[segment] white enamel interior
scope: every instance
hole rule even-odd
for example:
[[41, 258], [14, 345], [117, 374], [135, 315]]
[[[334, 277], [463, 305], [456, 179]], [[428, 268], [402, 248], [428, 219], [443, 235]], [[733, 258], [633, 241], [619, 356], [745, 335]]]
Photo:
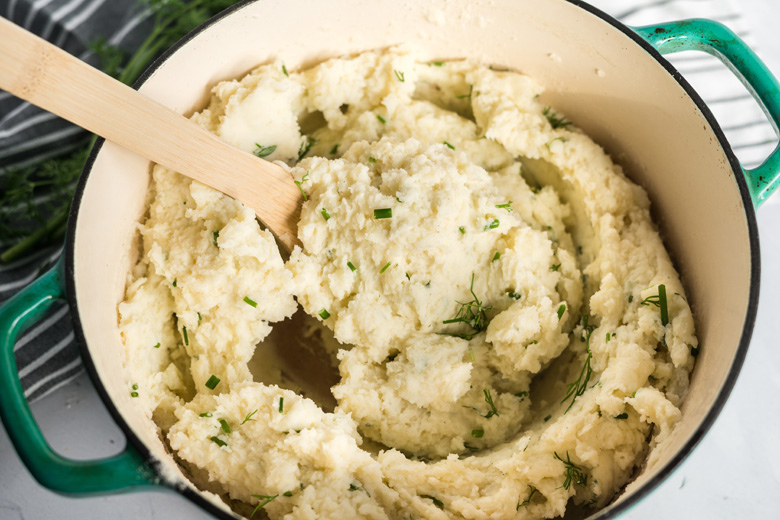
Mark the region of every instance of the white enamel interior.
[[[696, 431], [718, 396], [732, 367], [746, 316], [751, 275], [751, 255], [745, 211], [729, 162], [704, 116], [672, 76], [633, 40], [597, 16], [563, 0], [440, 0], [421, 2], [391, 0], [322, 2], [311, 0], [266, 0], [245, 6], [197, 35], [163, 64], [140, 89], [147, 95], [185, 114], [203, 106], [214, 83], [241, 75], [257, 64], [280, 57], [290, 69], [347, 53], [405, 42], [422, 48], [429, 58], [471, 57], [525, 71], [548, 87], [542, 99], [566, 115], [604, 147], [652, 197], [654, 213], [683, 278], [694, 310], [701, 347], [681, 425], [666, 443], [658, 447], [658, 463], [645, 469], [619, 500], [623, 501], [664, 468]], [[144, 214], [149, 162], [106, 142], [89, 174], [77, 220], [74, 265], [78, 312], [89, 350], [101, 383], [127, 424], [162, 463], [164, 479], [186, 485], [175, 463], [167, 455], [150, 420], [135, 408], [122, 373], [116, 306], [122, 298], [131, 262], [136, 221]]]

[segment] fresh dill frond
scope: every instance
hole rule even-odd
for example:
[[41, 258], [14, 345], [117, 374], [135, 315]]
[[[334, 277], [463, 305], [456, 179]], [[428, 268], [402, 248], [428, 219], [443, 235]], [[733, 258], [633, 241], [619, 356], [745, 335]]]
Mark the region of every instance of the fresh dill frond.
[[252, 153], [256, 156], [260, 158], [264, 158], [268, 156], [273, 153], [277, 149], [277, 145], [264, 146], [257, 143], [256, 144], [257, 149]]
[[470, 302], [455, 302], [460, 306], [454, 317], [443, 321], [442, 324], [462, 323], [467, 325], [472, 329], [471, 333], [442, 333], [442, 334], [461, 338], [462, 339], [469, 340], [486, 329], [488, 325], [488, 321], [486, 313], [492, 310], [492, 306], [484, 306], [483, 303], [474, 292], [473, 287], [475, 276], [472, 272], [470, 292], [473, 298]]
[[555, 113], [550, 106], [546, 106], [543, 110], [543, 115], [545, 116], [552, 127], [554, 129], [564, 128], [572, 124], [570, 121], [568, 121], [562, 116]]
[[565, 465], [566, 477], [562, 486], [564, 489], [569, 490], [572, 482], [578, 485], [585, 485], [587, 482], [587, 476], [581, 468], [571, 462], [568, 450], [566, 453], [567, 458], [564, 460], [554, 451], [554, 457]]
[[310, 152], [311, 148], [315, 145], [317, 141], [315, 138], [305, 135], [303, 135], [302, 138], [298, 153], [298, 161], [300, 161]]
[[580, 372], [578, 378], [567, 386], [567, 392], [565, 396], [561, 401], [562, 405], [571, 398], [571, 402], [564, 412], [565, 415], [572, 407], [577, 398], [581, 396], [585, 393], [589, 381], [592, 375], [591, 361], [592, 357], [592, 353], [589, 346], [591, 335], [597, 326], [588, 324], [588, 315], [583, 315], [582, 322], [583, 338], [586, 344], [586, 359]]
[[309, 180], [309, 173], [307, 172], [301, 179], [301, 181], [294, 181], [295, 184], [299, 189], [302, 194], [304, 201], [308, 200], [308, 197], [304, 190], [303, 191], [302, 184], [303, 184]]

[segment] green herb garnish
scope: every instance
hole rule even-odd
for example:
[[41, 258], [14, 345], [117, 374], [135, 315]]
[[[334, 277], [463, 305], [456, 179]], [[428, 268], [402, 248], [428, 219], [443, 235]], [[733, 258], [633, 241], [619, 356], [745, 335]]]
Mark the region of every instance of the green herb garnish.
[[431, 65], [439, 67], [441, 67], [445, 65], [445, 62], [441, 61], [435, 61], [431, 62]]
[[186, 326], [183, 326], [182, 329], [185, 346], [187, 346], [189, 345], [188, 334]]
[[554, 457], [560, 461], [565, 465], [566, 477], [562, 487], [567, 490], [569, 490], [572, 482], [579, 485], [585, 485], [587, 482], [587, 477], [583, 470], [571, 462], [568, 451], [566, 453], [568, 459], [564, 460], [554, 451]]
[[566, 305], [565, 303], [560, 305], [557, 311], [558, 320], [560, 321], [561, 320], [566, 309]]
[[212, 412], [205, 412], [199, 414], [199, 417], [204, 418], [209, 418], [213, 416]]
[[309, 173], [307, 172], [301, 179], [301, 181], [294, 181], [294, 182], [299, 189], [302, 194], [304, 201], [308, 200], [307, 194], [304, 191], [301, 185], [309, 180]]
[[391, 264], [391, 262], [387, 262], [384, 267], [380, 270], [380, 274], [384, 273], [390, 266]]
[[211, 436], [210, 439], [212, 441], [221, 447], [227, 446], [227, 443], [216, 436]]
[[554, 271], [556, 272], [560, 270], [561, 264], [553, 264], [550, 269], [552, 270], [550, 271]]
[[465, 234], [466, 232], [466, 231], [465, 227], [461, 226], [460, 225], [459, 230], [461, 234]]
[[263, 500], [255, 508], [250, 516], [250, 519], [261, 509], [266, 505], [278, 497], [278, 494], [272, 496], [256, 494], [252, 494], [251, 496]]
[[172, 281], [172, 285], [174, 288], [177, 287], [177, 279], [174, 279], [173, 283]]
[[256, 157], [262, 158], [266, 157], [273, 153], [276, 149], [278, 145], [263, 146], [257, 143], [256, 144], [257, 149], [253, 153]]
[[331, 315], [328, 311], [328, 310], [323, 308], [323, 309], [320, 310], [318, 314], [324, 320], [328, 319]]
[[548, 422], [551, 419], [552, 415], [550, 415], [552, 414], [548, 415], [544, 418], [544, 422]]
[[403, 72], [400, 72], [396, 70], [393, 71], [396, 77], [400, 82], [404, 82], [405, 81], [404, 74]]
[[553, 129], [564, 128], [572, 124], [568, 121], [564, 117], [557, 114], [553, 111], [550, 106], [546, 106], [543, 110], [543, 114], [547, 119]]
[[376, 116], [380, 123], [384, 125], [387, 123], [386, 119], [381, 116], [382, 115], [377, 114], [377, 116]]
[[250, 420], [254, 420], [253, 417], [256, 413], [257, 415], [258, 410], [256, 409], [248, 414], [240, 424], [242, 425], [244, 424]]
[[498, 219], [492, 218], [484, 227], [484, 231], [486, 231], [490, 229], [494, 229], [500, 226], [500, 222]]
[[338, 152], [339, 144], [335, 144], [330, 151], [330, 155], [336, 155]]
[[214, 246], [217, 247], [218, 247], [219, 230], [216, 230], [212, 232], [212, 237]]
[[349, 261], [348, 260], [347, 265], [353, 273], [354, 272], [357, 270], [357, 269], [351, 261]]
[[310, 151], [312, 147], [316, 144], [317, 140], [309, 136], [303, 135], [302, 138], [298, 153], [298, 161], [302, 160]]
[[473, 429], [471, 433], [471, 436], [474, 438], [482, 438], [484, 435], [484, 430], [482, 429]]
[[507, 296], [515, 300], [517, 300], [521, 299], [522, 295], [516, 291], [510, 290], [506, 292]]
[[205, 384], [206, 387], [212, 390], [214, 390], [221, 380], [219, 378], [212, 374]]
[[492, 262], [499, 260], [500, 256], [500, 252], [495, 252], [495, 253], [492, 259]]
[[331, 218], [331, 217], [327, 209], [322, 207], [321, 214], [326, 222]]
[[514, 210], [511, 208], [511, 204], [514, 202], [510, 200], [510, 201], [504, 204], [496, 205], [495, 207], [499, 209], [504, 209], [509, 213], [510, 213]]
[[426, 498], [432, 500], [434, 504], [437, 508], [442, 509], [444, 508], [444, 505], [442, 501], [430, 495], [419, 495], [423, 498]]
[[455, 150], [455, 147], [453, 145], [446, 141], [443, 141], [443, 144], [452, 150]]
[[282, 64], [282, 70], [283, 74], [287, 77], [289, 77], [289, 75], [286, 67], [285, 64]]
[[161, 344], [159, 341], [157, 344], [152, 347], [154, 348], [160, 348]]
[[624, 420], [628, 418], [628, 413], [626, 412], [624, 412], [614, 417], [616, 419], [620, 420]]
[[590, 336], [595, 329], [595, 325], [588, 325], [588, 316], [584, 315], [582, 319], [582, 328], [585, 339], [587, 356], [579, 375], [578, 378], [567, 386], [567, 392], [560, 404], [564, 404], [567, 400], [571, 398], [571, 402], [564, 412], [564, 414], [569, 411], [578, 397], [583, 395], [587, 389], [587, 385], [592, 375], [592, 370], [590, 362], [592, 358], [592, 353], [589, 346]]
[[376, 159], [375, 158], [370, 156], [368, 159], [368, 162], [371, 163], [375, 163], [376, 161]]
[[486, 312], [492, 310], [492, 306], [483, 306], [483, 302], [477, 297], [473, 290], [474, 274], [472, 273], [470, 289], [473, 300], [466, 302], [455, 302], [460, 306], [454, 318], [442, 321], [443, 324], [459, 323], [463, 323], [471, 327], [472, 333], [468, 334], [460, 333], [444, 333], [442, 334], [458, 337], [466, 340], [470, 340], [476, 335], [486, 330], [488, 323]]
[[392, 218], [392, 208], [382, 208], [378, 209], [374, 209], [373, 211], [374, 217], [376, 219], [383, 219]]
[[278, 409], [279, 413], [283, 413], [284, 407], [283, 405], [284, 401], [284, 397], [281, 397], [280, 396]]
[[664, 284], [660, 284], [658, 287], [658, 294], [647, 297], [641, 303], [641, 305], [654, 305], [660, 309], [660, 315], [663, 327], [669, 323], [668, 314], [668, 310], [666, 292], [666, 288]]
[[516, 507], [516, 511], [518, 511], [521, 506], [530, 503], [530, 502], [534, 495], [538, 493], [538, 489], [531, 485], [528, 485], [529, 491], [530, 489], [528, 497], [522, 502], [522, 503], [518, 501], [518, 503]]
[[220, 419], [219, 422], [221, 426], [221, 428], [225, 433], [230, 434], [231, 430], [226, 420], [224, 419]]
[[245, 296], [243, 300], [245, 302], [249, 305], [256, 308], [258, 304], [247, 296]]
[[470, 87], [469, 91], [467, 94], [456, 96], [457, 99], [471, 99], [473, 91], [473, 83]]

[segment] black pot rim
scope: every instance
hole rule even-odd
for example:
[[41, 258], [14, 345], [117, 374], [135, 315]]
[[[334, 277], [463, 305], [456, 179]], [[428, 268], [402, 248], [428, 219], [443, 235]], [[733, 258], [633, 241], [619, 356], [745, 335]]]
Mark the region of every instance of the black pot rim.
[[[732, 367], [714, 403], [693, 435], [678, 453], [649, 481], [624, 500], [597, 513], [589, 518], [593, 520], [615, 519], [637, 504], [659, 486], [687, 457], [698, 444], [717, 418], [732, 390], [744, 363], [756, 319], [760, 282], [760, 254], [756, 216], [749, 190], [741, 166], [717, 121], [705, 103], [684, 77], [646, 41], [622, 22], [581, 0], [564, 0], [599, 18], [627, 36], [644, 50], [668, 72], [685, 91], [705, 117], [727, 157], [740, 193], [748, 227], [751, 258], [751, 280], [744, 326]], [[66, 297], [71, 310], [74, 332], [78, 342], [83, 362], [96, 390], [110, 414], [127, 438], [151, 468], [160, 475], [159, 464], [148, 448], [132, 431], [109, 396], [92, 360], [81, 324], [75, 289], [75, 233], [79, 210], [87, 182], [95, 160], [105, 140], [100, 137], [93, 146], [77, 185], [70, 211], [65, 246], [65, 269]], [[189, 33], [158, 58], [134, 83], [133, 88], [139, 89], [158, 68], [182, 47], [200, 33], [219, 21], [257, 0], [243, 0], [223, 11]], [[163, 482], [217, 518], [228, 519], [235, 517], [218, 508], [201, 494], [189, 487]]]

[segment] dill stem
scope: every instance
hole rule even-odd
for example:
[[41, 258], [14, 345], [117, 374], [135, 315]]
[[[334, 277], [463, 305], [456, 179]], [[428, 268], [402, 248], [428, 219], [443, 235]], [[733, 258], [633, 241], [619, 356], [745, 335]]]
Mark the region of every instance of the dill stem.
[[44, 226], [24, 238], [13, 246], [9, 248], [0, 255], [0, 263], [6, 264], [14, 261], [45, 240], [51, 240], [59, 238], [63, 235], [67, 225], [67, 219], [70, 203], [61, 210], [51, 216]]

